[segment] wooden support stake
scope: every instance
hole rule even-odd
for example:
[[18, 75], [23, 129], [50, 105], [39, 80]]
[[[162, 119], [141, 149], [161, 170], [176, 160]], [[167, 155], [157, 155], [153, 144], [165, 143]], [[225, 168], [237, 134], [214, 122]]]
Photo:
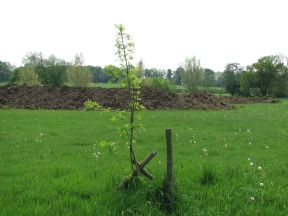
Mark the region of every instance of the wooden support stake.
[[155, 150], [151, 152], [144, 160], [139, 166], [139, 170], [143, 170], [141, 169], [144, 168], [157, 154], [157, 153]]
[[[143, 167], [142, 170], [139, 171], [146, 177], [151, 180], [153, 180], [154, 176], [153, 178], [152, 174], [150, 174], [150, 172]], [[140, 166], [140, 162], [138, 160], [137, 162], [138, 166]]]
[[[146, 157], [142, 163], [141, 164], [138, 160], [137, 163], [137, 165], [139, 170], [138, 171], [142, 173], [145, 176], [151, 180], [153, 180], [153, 176], [144, 168], [157, 154], [157, 153], [155, 150], [153, 151]], [[136, 176], [140, 174], [135, 172], [137, 171], [134, 171], [131, 176], [131, 178], [132, 178]]]
[[166, 179], [168, 184], [172, 185], [173, 181], [173, 163], [172, 146], [172, 133], [171, 129], [166, 129], [166, 138], [167, 154], [167, 168]]

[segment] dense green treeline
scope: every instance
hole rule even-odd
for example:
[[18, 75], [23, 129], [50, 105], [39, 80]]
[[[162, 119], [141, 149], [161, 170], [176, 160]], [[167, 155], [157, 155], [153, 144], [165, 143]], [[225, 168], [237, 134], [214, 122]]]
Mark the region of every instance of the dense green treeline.
[[[170, 69], [166, 70], [154, 68], [145, 68], [142, 60], [137, 64], [138, 70], [138, 76], [142, 81], [143, 85], [151, 86], [167, 90], [171, 90], [171, 85], [183, 85], [189, 92], [216, 87], [224, 87], [226, 91], [232, 95], [255, 96], [268, 96], [284, 97], [288, 96], [288, 62], [287, 58], [279, 55], [272, 56], [265, 56], [260, 58], [254, 63], [245, 67], [237, 63], [228, 63], [223, 72], [216, 72], [211, 69], [201, 67], [200, 60], [195, 57], [190, 58], [186, 58], [183, 64], [175, 70]], [[23, 59], [23, 65], [19, 67], [15, 67], [8, 62], [0, 61], [0, 82], [27, 84], [30, 85], [38, 84], [52, 86], [62, 86], [66, 84], [73, 86], [88, 86], [89, 83], [97, 83], [118, 82], [121, 77], [116, 80], [111, 78], [120, 71], [119, 67], [112, 65], [108, 65], [104, 67], [88, 65], [84, 65], [84, 58], [82, 54], [76, 54], [73, 61], [69, 62], [52, 55], [45, 59], [42, 53], [33, 52], [35, 53], [28, 53]]]

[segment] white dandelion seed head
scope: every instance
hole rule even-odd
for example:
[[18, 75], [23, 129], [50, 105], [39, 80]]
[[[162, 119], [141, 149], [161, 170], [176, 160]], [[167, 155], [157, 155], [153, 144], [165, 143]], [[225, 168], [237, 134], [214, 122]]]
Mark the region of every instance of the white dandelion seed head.
[[250, 162], [250, 166], [253, 166], [255, 164], [252, 162]]
[[252, 201], [256, 200], [255, 199], [255, 198], [251, 196], [250, 199]]
[[260, 166], [258, 166], [258, 170], [262, 170], [262, 167]]
[[259, 184], [262, 188], [264, 185], [264, 183], [260, 182], [261, 183]]

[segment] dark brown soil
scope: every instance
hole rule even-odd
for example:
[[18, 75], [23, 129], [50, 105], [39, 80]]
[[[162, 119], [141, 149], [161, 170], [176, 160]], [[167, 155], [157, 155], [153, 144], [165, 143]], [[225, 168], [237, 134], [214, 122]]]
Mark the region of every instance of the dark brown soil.
[[[96, 101], [104, 107], [115, 109], [127, 109], [128, 105], [128, 95], [126, 91], [122, 89], [113, 88], [109, 89], [101, 88], [82, 88], [64, 87], [58, 88], [35, 86], [6, 86], [4, 87], [0, 87], [0, 107], [32, 109], [63, 109], [68, 110], [83, 109], [83, 105], [86, 100], [91, 100]], [[148, 110], [161, 109], [227, 109], [232, 107], [227, 102], [222, 99], [224, 98], [205, 93], [185, 94], [179, 94], [171, 93], [150, 88], [142, 88], [141, 93], [141, 102]]]

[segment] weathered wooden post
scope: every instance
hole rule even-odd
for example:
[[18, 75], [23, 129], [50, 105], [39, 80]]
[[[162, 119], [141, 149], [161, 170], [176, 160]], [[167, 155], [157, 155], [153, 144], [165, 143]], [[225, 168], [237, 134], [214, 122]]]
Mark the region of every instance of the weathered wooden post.
[[171, 129], [166, 129], [166, 138], [167, 156], [167, 167], [166, 176], [166, 180], [170, 188], [171, 186], [172, 188], [173, 180], [173, 160], [172, 143], [172, 133]]
[[162, 204], [165, 210], [171, 213], [176, 209], [176, 196], [174, 179], [173, 174], [173, 157], [172, 138], [172, 130], [170, 129], [166, 129], [166, 138], [167, 162], [167, 166], [166, 175], [164, 181], [164, 186], [163, 190], [164, 194], [164, 199]]

